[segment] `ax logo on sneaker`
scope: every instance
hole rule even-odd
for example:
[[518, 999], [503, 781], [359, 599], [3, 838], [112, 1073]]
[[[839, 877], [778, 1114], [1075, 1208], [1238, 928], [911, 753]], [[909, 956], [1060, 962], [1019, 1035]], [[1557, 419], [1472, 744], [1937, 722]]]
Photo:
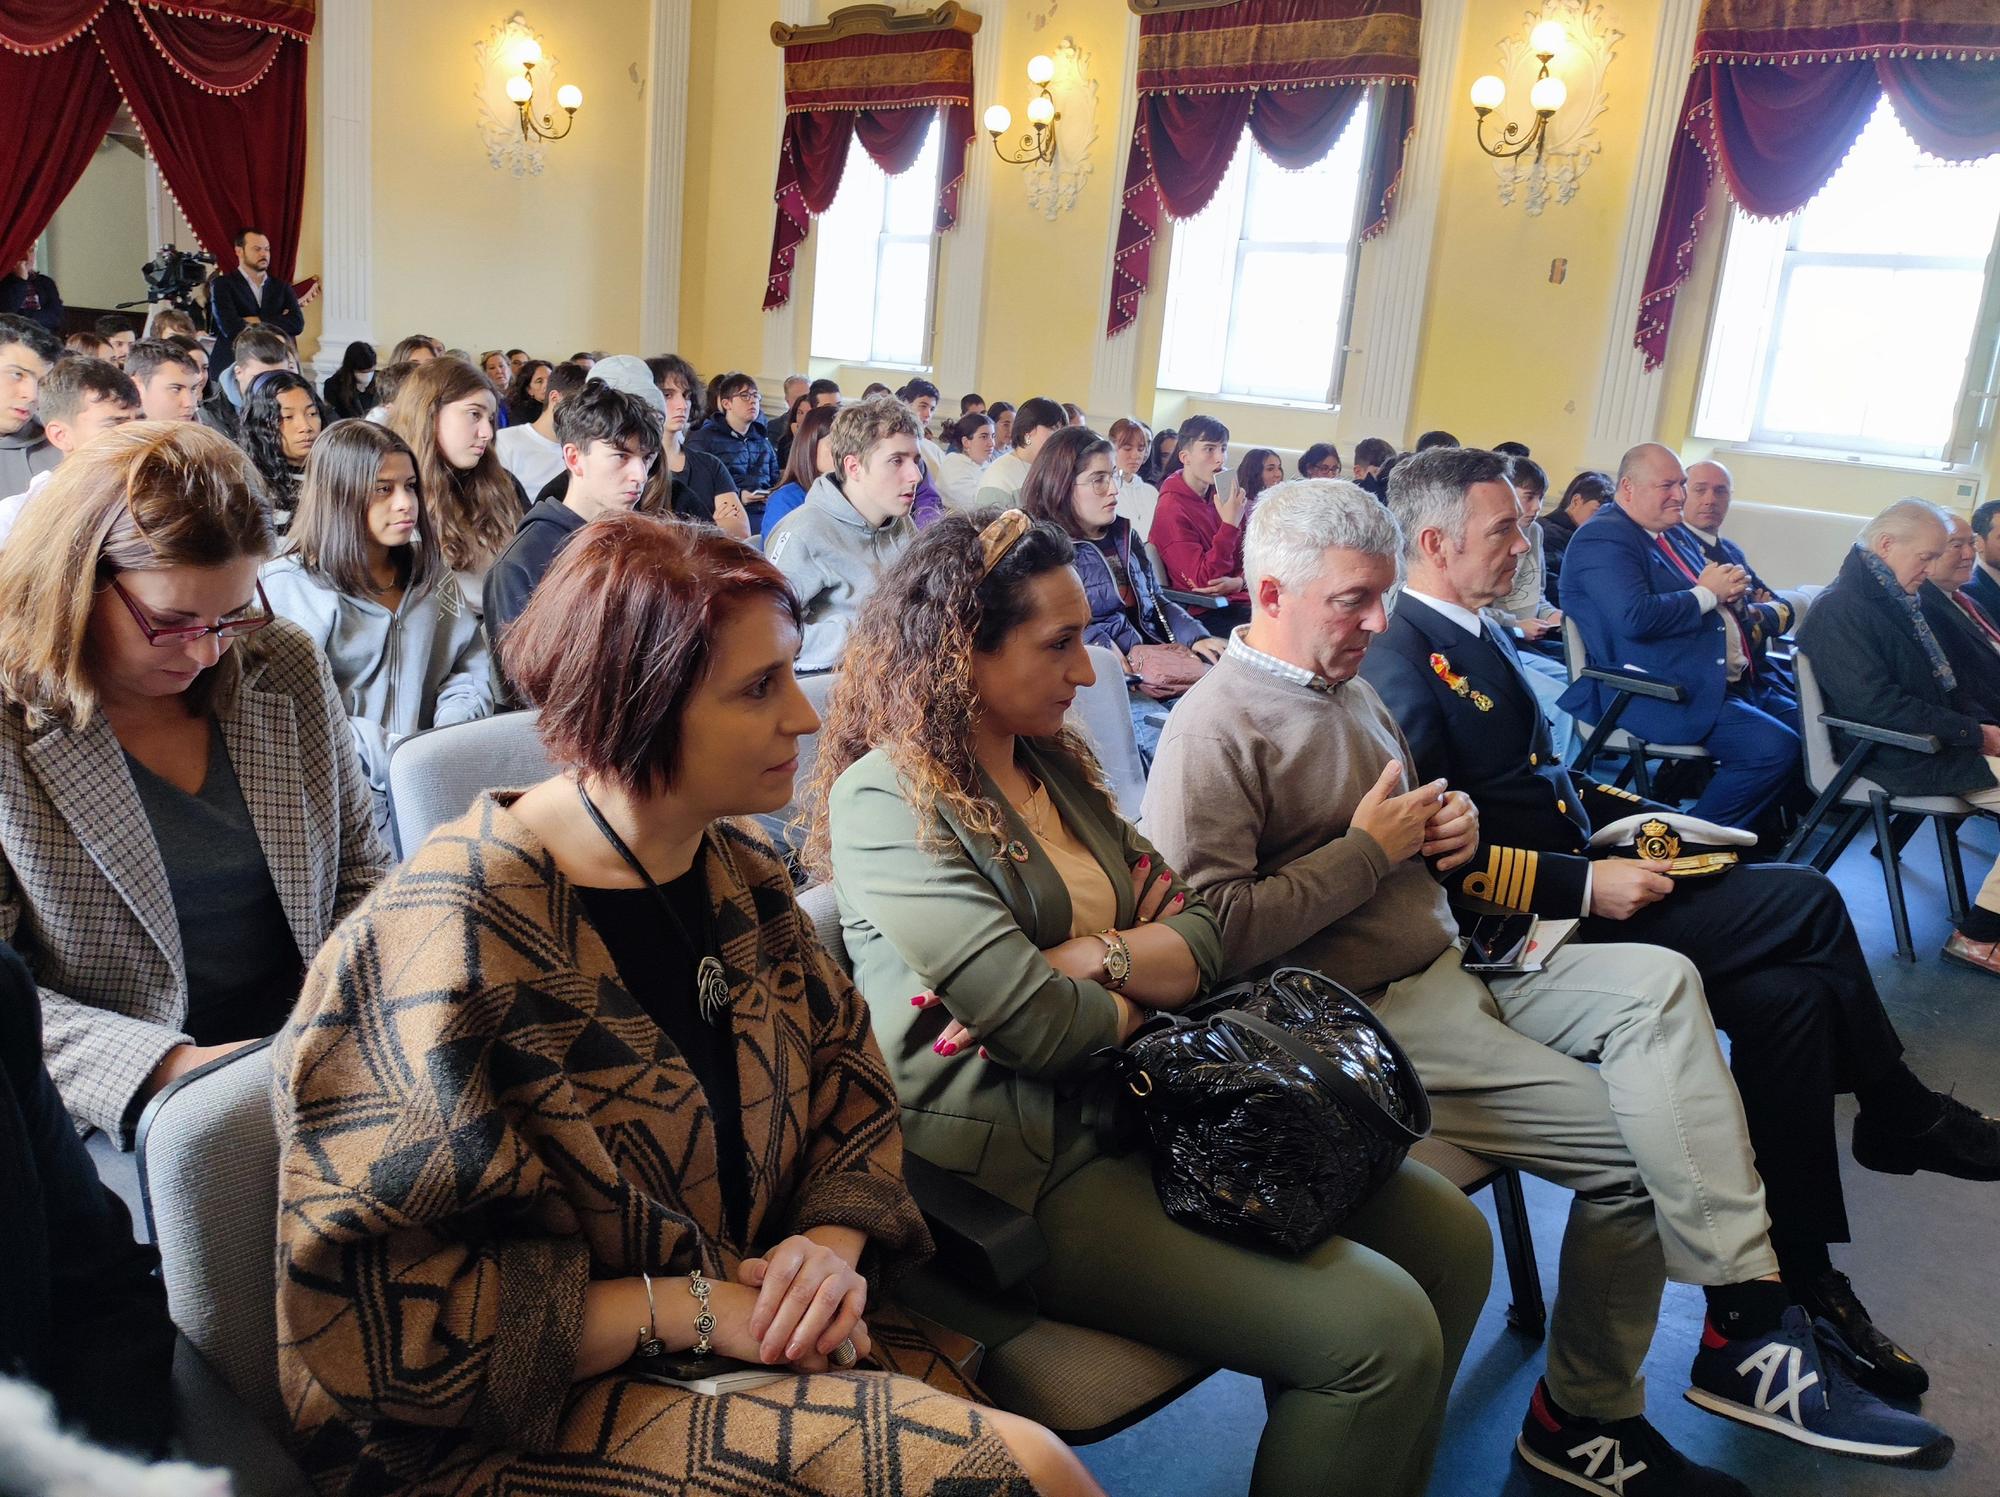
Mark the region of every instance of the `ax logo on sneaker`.
[[[1570, 1458], [1585, 1461], [1584, 1475], [1623, 1497], [1626, 1481], [1644, 1472], [1648, 1464], [1641, 1460], [1628, 1467], [1624, 1464], [1622, 1444], [1609, 1436], [1599, 1436], [1567, 1451]], [[1612, 1467], [1608, 1473], [1603, 1470], [1607, 1459]]]
[[[1737, 1366], [1738, 1375], [1747, 1377], [1755, 1368], [1760, 1379], [1753, 1395], [1754, 1408], [1768, 1415], [1785, 1415], [1803, 1429], [1805, 1420], [1800, 1404], [1800, 1397], [1820, 1380], [1818, 1372], [1804, 1372], [1804, 1357], [1800, 1348], [1772, 1342], [1761, 1347]], [[1785, 1387], [1773, 1397], [1771, 1387], [1782, 1369], [1787, 1379]]]

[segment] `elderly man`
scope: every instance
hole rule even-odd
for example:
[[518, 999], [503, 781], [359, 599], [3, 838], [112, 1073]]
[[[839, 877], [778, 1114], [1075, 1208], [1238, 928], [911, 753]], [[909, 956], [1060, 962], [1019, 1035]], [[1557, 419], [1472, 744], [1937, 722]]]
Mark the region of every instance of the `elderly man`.
[[[1796, 779], [1800, 757], [1797, 702], [1787, 689], [1758, 671], [1747, 616], [1768, 608], [1753, 601], [1747, 568], [1705, 558], [1682, 527], [1688, 479], [1676, 455], [1658, 444], [1643, 444], [1624, 454], [1613, 500], [1576, 532], [1562, 567], [1560, 602], [1571, 627], [1581, 629], [1588, 659], [1599, 665], [1643, 671], [1685, 688], [1686, 700], [1676, 703], [1638, 696], [1629, 702], [1620, 725], [1646, 741], [1704, 745], [1717, 767], [1692, 814], [1726, 826], [1751, 828]], [[1561, 707], [1593, 723], [1608, 711], [1613, 693], [1597, 682], [1579, 679], [1561, 696]]]
[[1968, 587], [1976, 569], [1978, 538], [1963, 516], [1947, 510], [1948, 533], [1945, 550], [1929, 568], [1917, 595], [1921, 611], [1937, 638], [1962, 686], [1971, 694], [1983, 715], [2000, 719], [2000, 624], [1972, 595]]
[[1772, 1218], [1772, 1237], [1787, 1287], [1801, 1304], [1836, 1327], [1871, 1387], [1889, 1394], [1920, 1395], [1929, 1383], [1924, 1370], [1877, 1328], [1828, 1253], [1829, 1243], [1850, 1241], [1839, 1169], [1833, 1095], [1851, 1089], [1863, 1105], [1855, 1126], [1855, 1156], [1869, 1166], [1906, 1174], [1912, 1167], [1983, 1180], [2000, 1179], [2000, 1124], [1927, 1088], [1901, 1060], [1902, 1044], [1880, 1001], [1840, 894], [1824, 875], [1793, 864], [1739, 867], [1718, 878], [1674, 881], [1654, 865], [1623, 857], [1590, 859], [1590, 837], [1600, 825], [1666, 809], [1567, 771], [1555, 756], [1510, 639], [1480, 620], [1478, 612], [1505, 589], [1521, 544], [1505, 522], [1520, 511], [1498, 454], [1449, 450], [1415, 455], [1393, 474], [1389, 504], [1403, 532], [1405, 583], [1388, 628], [1363, 657], [1362, 674], [1397, 721], [1421, 779], [1443, 779], [1469, 794], [1478, 808], [1481, 841], [1473, 859], [1440, 878], [1456, 905], [1582, 919], [1578, 940], [1656, 944], [1683, 954], [1699, 968], [1714, 1018], [1732, 1037], [1732, 1060]]
[[[1899, 732], [1936, 737], [1941, 747], [1934, 755], [1888, 745], [1876, 748], [1865, 772], [1885, 789], [1897, 795], [1957, 795], [1983, 808], [2000, 809], [2000, 725], [1954, 668], [1935, 631], [1925, 618], [1918, 596], [1930, 570], [1948, 550], [1951, 523], [1943, 510], [1920, 499], [1900, 499], [1866, 525], [1834, 582], [1817, 600], [1798, 637], [1834, 716]], [[1942, 951], [1947, 960], [2000, 976], [2000, 864], [1996, 864]]]
[[[1825, 1449], [1937, 1464], [1950, 1440], [1928, 1422], [1889, 1408], [1851, 1380], [1781, 1284], [1743, 1115], [1693, 965], [1660, 947], [1570, 943], [1547, 956], [1541, 971], [1484, 980], [1465, 971], [1440, 877], [1464, 865], [1479, 843], [1478, 819], [1464, 793], [1418, 778], [1406, 744], [1375, 691], [1356, 676], [1370, 641], [1387, 627], [1382, 597], [1396, 579], [1401, 538], [1390, 514], [1356, 485], [1305, 479], [1267, 489], [1251, 517], [1245, 554], [1253, 617], [1169, 718], [1144, 803], [1146, 826], [1161, 852], [1212, 904], [1224, 926], [1226, 972], [1243, 974], [1291, 963], [1322, 969], [1368, 997], [1409, 1052], [1431, 1095], [1436, 1135], [1574, 1190], [1544, 1379], [1534, 1393], [1516, 1449], [1529, 1466], [1581, 1490], [1650, 1497], [1745, 1493], [1733, 1478], [1689, 1463], [1646, 1420], [1641, 1364], [1652, 1336], [1665, 1277], [1704, 1285], [1710, 1310], [1688, 1397], [1705, 1408]], [[1523, 541], [1511, 510], [1489, 516], [1477, 542], [1517, 555]]]

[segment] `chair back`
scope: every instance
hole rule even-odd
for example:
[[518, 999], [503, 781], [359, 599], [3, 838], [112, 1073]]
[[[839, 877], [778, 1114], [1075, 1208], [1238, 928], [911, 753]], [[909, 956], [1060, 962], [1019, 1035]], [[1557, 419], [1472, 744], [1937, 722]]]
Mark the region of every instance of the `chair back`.
[[1138, 821], [1146, 783], [1146, 770], [1139, 751], [1131, 714], [1129, 690], [1116, 654], [1102, 646], [1088, 646], [1088, 652], [1097, 677], [1093, 684], [1079, 691], [1069, 713], [1067, 722], [1088, 737], [1105, 773], [1117, 808], [1128, 820]]
[[391, 753], [388, 773], [392, 823], [398, 856], [408, 857], [435, 828], [463, 814], [481, 792], [497, 788], [530, 786], [556, 772], [536, 732], [537, 712], [519, 711], [417, 733], [399, 742]]
[[1562, 639], [1565, 663], [1569, 678], [1574, 683], [1588, 664], [1580, 627], [1565, 619], [1565, 627], [1559, 632]]
[[1143, 547], [1146, 560], [1156, 585], [1162, 589], [1173, 588], [1162, 555], [1157, 546], [1149, 540], [1145, 542]]
[[807, 918], [820, 944], [841, 968], [851, 976], [851, 971], [841, 932], [840, 913], [833, 886], [829, 883], [817, 883], [797, 894], [797, 903], [801, 913]]
[[1804, 772], [1808, 788], [1817, 794], [1830, 783], [1838, 771], [1840, 759], [1834, 748], [1831, 731], [1819, 718], [1828, 709], [1809, 658], [1803, 649], [1795, 649], [1793, 664], [1797, 684], [1804, 751]]
[[144, 1213], [161, 1256], [170, 1316], [188, 1342], [266, 1429], [282, 1437], [290, 1430], [278, 1383], [276, 1302], [279, 1147], [272, 1101], [269, 1041], [234, 1052], [181, 1077], [154, 1098], [141, 1117], [136, 1136]]

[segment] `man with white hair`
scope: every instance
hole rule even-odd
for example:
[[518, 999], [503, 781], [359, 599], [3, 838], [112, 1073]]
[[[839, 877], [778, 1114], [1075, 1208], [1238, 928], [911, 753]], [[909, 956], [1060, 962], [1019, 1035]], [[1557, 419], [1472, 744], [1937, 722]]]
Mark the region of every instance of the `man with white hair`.
[[1968, 588], [1976, 569], [1978, 538], [1965, 517], [1953, 511], [1945, 511], [1948, 533], [1945, 552], [1930, 566], [1917, 594], [1922, 613], [1937, 637], [1962, 687], [1968, 691], [1981, 716], [2000, 720], [2000, 625], [1973, 596]]
[[1474, 910], [1499, 909], [1553, 919], [1581, 918], [1577, 940], [1646, 943], [1676, 950], [1697, 965], [1716, 1024], [1731, 1035], [1731, 1057], [1772, 1219], [1771, 1237], [1787, 1287], [1802, 1306], [1834, 1326], [1869, 1386], [1886, 1395], [1920, 1396], [1930, 1381], [1922, 1366], [1879, 1330], [1830, 1255], [1829, 1244], [1849, 1241], [1835, 1121], [1835, 1093], [1852, 1090], [1861, 1106], [1854, 1131], [1857, 1158], [1877, 1168], [2000, 1180], [2000, 1124], [1926, 1086], [1902, 1059], [1903, 1045], [1881, 1002], [1840, 892], [1826, 876], [1798, 864], [1739, 865], [1716, 877], [1671, 879], [1668, 863], [1604, 854], [1608, 835], [1653, 821], [1670, 836], [1691, 834], [1685, 817], [1569, 770], [1557, 759], [1511, 640], [1479, 615], [1505, 589], [1523, 541], [1508, 521], [1522, 512], [1498, 454], [1448, 449], [1418, 454], [1396, 468], [1389, 505], [1403, 532], [1405, 583], [1388, 628], [1365, 655], [1361, 672], [1398, 722], [1420, 777], [1444, 779], [1471, 795], [1480, 813], [1481, 844], [1472, 861], [1440, 877], [1466, 925]]
[[[1418, 783], [1407, 745], [1373, 688], [1356, 677], [1370, 641], [1388, 626], [1382, 599], [1397, 577], [1401, 538], [1391, 514], [1354, 484], [1304, 479], [1267, 489], [1251, 517], [1245, 553], [1252, 617], [1168, 719], [1144, 802], [1145, 825], [1161, 853], [1203, 894], [1223, 924], [1226, 974], [1245, 975], [1292, 963], [1322, 970], [1367, 997], [1408, 1051], [1432, 1097], [1434, 1134], [1485, 1157], [1515, 1165], [1575, 1191], [1550, 1329], [1547, 1372], [1531, 1401], [1516, 1450], [1530, 1467], [1579, 1489], [1635, 1497], [1739, 1497], [1748, 1490], [1733, 1478], [1688, 1462], [1645, 1419], [1644, 1361], [1667, 1276], [1705, 1286], [1709, 1314], [1688, 1397], [1711, 1410], [1825, 1449], [1907, 1463], [1940, 1464], [1951, 1441], [1931, 1423], [1885, 1406], [1822, 1351], [1809, 1320], [1783, 1288], [1743, 1115], [1692, 963], [1659, 947], [1570, 943], [1547, 955], [1540, 971], [1485, 981], [1465, 970], [1441, 877], [1466, 863], [1480, 836], [1470, 801], [1440, 779]], [[1512, 516], [1495, 519], [1492, 538], [1505, 551], [1522, 543]]]
[[[1629, 701], [1619, 725], [1648, 742], [1703, 745], [1715, 760], [1716, 771], [1691, 813], [1727, 827], [1751, 828], [1796, 780], [1800, 761], [1797, 702], [1783, 686], [1758, 671], [1749, 633], [1735, 609], [1747, 605], [1752, 581], [1744, 566], [1708, 560], [1695, 551], [1681, 526], [1688, 481], [1677, 456], [1665, 447], [1649, 443], [1631, 449], [1620, 462], [1614, 499], [1575, 533], [1561, 572], [1561, 605], [1571, 627], [1581, 629], [1587, 657], [1596, 665], [1644, 672], [1684, 688], [1680, 703], [1636, 696]], [[1580, 678], [1559, 698], [1562, 707], [1587, 722], [1600, 722], [1612, 704], [1612, 689]]]
[[[1957, 795], [1983, 808], [2000, 809], [2000, 727], [1960, 680], [1917, 598], [1929, 570], [1947, 550], [1950, 529], [1946, 513], [1926, 501], [1908, 497], [1892, 504], [1866, 526], [1832, 585], [1818, 597], [1798, 637], [1834, 717], [1939, 741], [1936, 753], [1884, 745], [1876, 747], [1864, 773], [1894, 795]], [[1946, 960], [2000, 976], [2000, 864], [1995, 865], [1943, 949]], [[1848, 748], [1843, 735], [1835, 734], [1842, 753]]]

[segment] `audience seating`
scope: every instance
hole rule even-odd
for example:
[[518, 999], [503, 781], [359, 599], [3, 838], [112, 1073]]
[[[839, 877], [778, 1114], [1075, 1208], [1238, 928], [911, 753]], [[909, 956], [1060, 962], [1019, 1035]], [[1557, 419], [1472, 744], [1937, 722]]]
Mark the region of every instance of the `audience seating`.
[[501, 787], [527, 787], [555, 773], [536, 732], [536, 713], [518, 711], [414, 734], [394, 746], [389, 765], [391, 823], [398, 857], [408, 857], [433, 829], [463, 813], [482, 790]]
[[1653, 758], [1690, 761], [1710, 759], [1710, 753], [1700, 744], [1679, 745], [1650, 743], [1617, 726], [1627, 704], [1636, 695], [1677, 703], [1686, 700], [1685, 688], [1642, 671], [1598, 666], [1588, 661], [1579, 627], [1565, 627], [1561, 632], [1567, 669], [1571, 681], [1588, 678], [1613, 689], [1616, 694], [1601, 721], [1594, 724], [1575, 719], [1583, 741], [1571, 767], [1580, 773], [1588, 773], [1598, 754], [1608, 751], [1626, 756], [1626, 764], [1616, 779], [1621, 787], [1629, 779], [1639, 795], [1652, 796], [1651, 774], [1647, 761]]
[[1103, 769], [1117, 807], [1124, 817], [1137, 823], [1145, 790], [1146, 770], [1139, 751], [1130, 708], [1131, 696], [1117, 657], [1110, 649], [1089, 645], [1088, 651], [1096, 676], [1095, 683], [1079, 692], [1069, 714], [1069, 723], [1089, 738]]
[[[1800, 649], [1792, 657], [1798, 685], [1804, 741], [1806, 783], [1818, 796], [1779, 857], [1782, 862], [1796, 862], [1810, 836], [1837, 806], [1842, 814], [1828, 839], [1807, 862], [1826, 873], [1865, 823], [1872, 821], [1900, 960], [1915, 961], [1898, 855], [1903, 840], [1892, 827], [1892, 818], [1930, 818], [1936, 830], [1950, 918], [1956, 925], [1969, 905], [1958, 845], [1958, 826], [1968, 816], [1985, 813], [1957, 796], [1894, 796], [1862, 773], [1877, 747], [1886, 745], [1934, 755], [1941, 747], [1935, 736], [1906, 734], [1828, 715], [1809, 657]], [[1837, 729], [1854, 742], [1844, 759], [1837, 756], [1831, 735]]]
[[172, 1375], [179, 1445], [187, 1459], [229, 1470], [237, 1497], [310, 1497], [311, 1488], [287, 1451], [289, 1426], [278, 1383], [275, 1232], [278, 1213], [279, 1147], [272, 1105], [268, 1040], [224, 1056], [177, 1079], [156, 1096], [143, 1112], [136, 1135], [144, 1217], [160, 1252], [170, 1314], [181, 1333]]
[[1217, 598], [1213, 595], [1177, 590], [1173, 586], [1161, 553], [1154, 543], [1147, 541], [1144, 546], [1146, 560], [1162, 597], [1191, 610], [1207, 610], [1217, 606]]

